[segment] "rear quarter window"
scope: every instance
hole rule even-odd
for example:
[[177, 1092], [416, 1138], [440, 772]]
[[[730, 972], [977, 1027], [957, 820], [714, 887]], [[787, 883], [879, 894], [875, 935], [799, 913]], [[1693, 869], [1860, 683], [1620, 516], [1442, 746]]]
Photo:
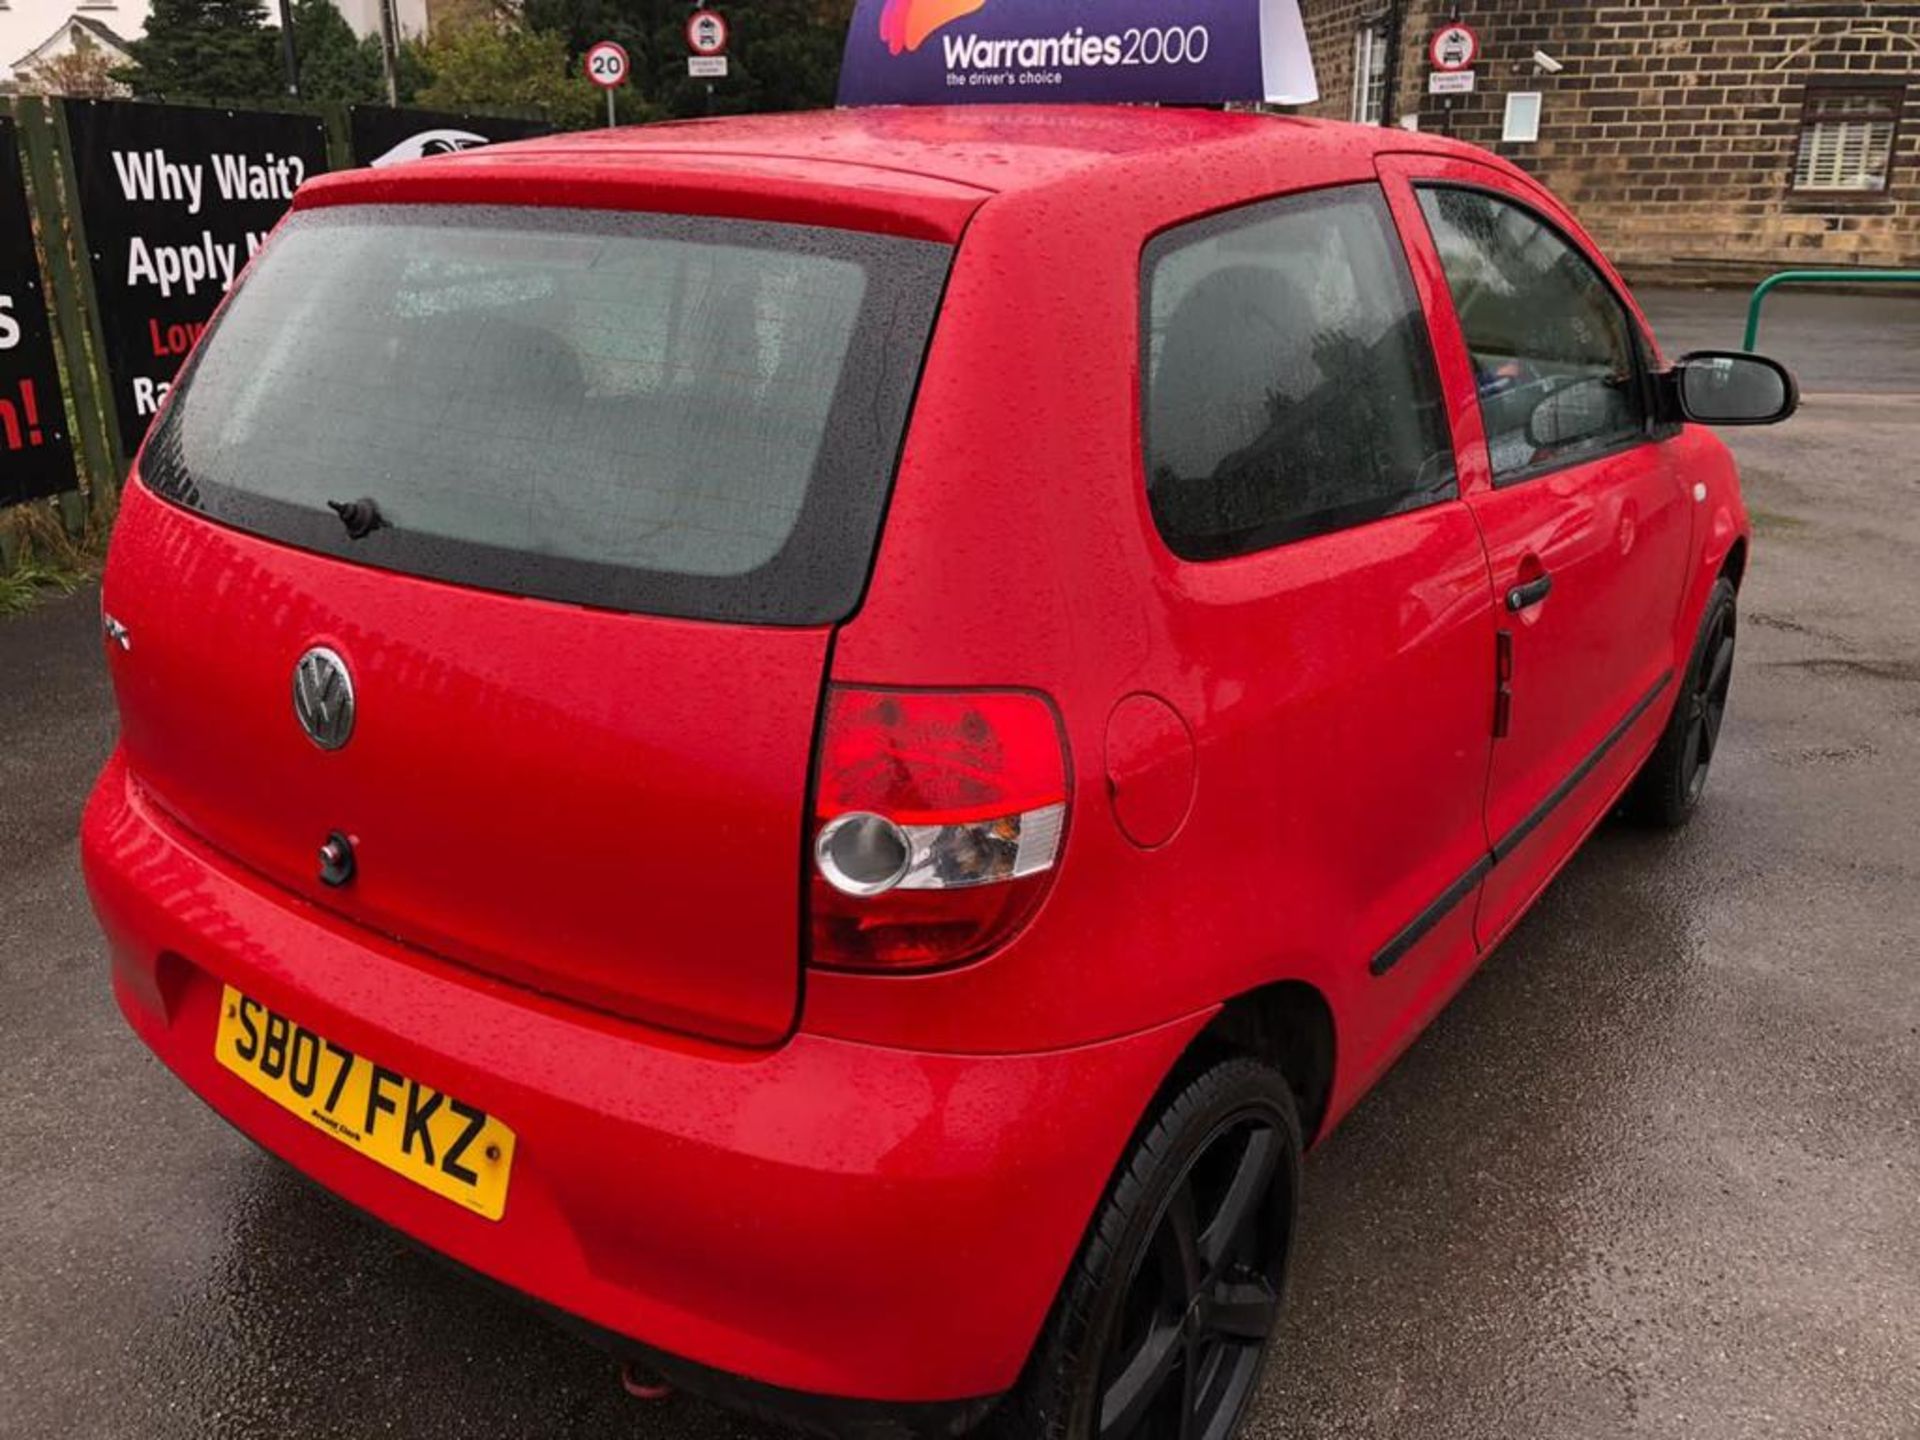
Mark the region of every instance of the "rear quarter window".
[[[262, 253], [200, 349], [143, 457], [143, 476], [159, 494], [272, 539], [407, 573], [503, 591], [650, 613], [780, 623], [820, 623], [845, 617], [863, 588], [919, 366], [951, 252], [939, 244], [826, 229], [691, 217], [488, 207], [368, 206], [297, 212]], [[382, 526], [355, 539], [336, 510], [370, 500]]]
[[1450, 435], [1424, 320], [1379, 187], [1365, 184], [1266, 202], [1176, 228], [1151, 241], [1143, 262], [1144, 450], [1151, 512], [1170, 548], [1187, 559], [1218, 559], [1324, 533], [1452, 498], [1457, 489]]

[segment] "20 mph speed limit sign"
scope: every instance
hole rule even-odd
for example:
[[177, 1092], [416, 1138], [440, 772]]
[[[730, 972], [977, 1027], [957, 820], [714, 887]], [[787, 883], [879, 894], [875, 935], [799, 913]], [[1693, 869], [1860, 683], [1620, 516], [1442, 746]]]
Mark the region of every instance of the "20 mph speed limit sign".
[[612, 129], [616, 123], [615, 90], [626, 83], [630, 70], [630, 58], [622, 46], [612, 41], [601, 41], [594, 44], [586, 51], [583, 60], [586, 76], [594, 84], [602, 88], [606, 98], [607, 126]]
[[626, 83], [630, 68], [629, 55], [622, 46], [612, 40], [594, 43], [585, 53], [584, 62], [586, 76], [595, 85], [611, 90]]

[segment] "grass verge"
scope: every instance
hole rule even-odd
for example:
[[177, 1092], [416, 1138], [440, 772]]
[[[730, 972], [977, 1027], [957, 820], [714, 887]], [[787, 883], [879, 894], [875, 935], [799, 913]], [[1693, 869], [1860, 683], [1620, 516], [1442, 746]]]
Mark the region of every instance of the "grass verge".
[[56, 501], [22, 503], [0, 512], [0, 617], [25, 612], [50, 595], [69, 593], [98, 571], [105, 535], [96, 536], [91, 528], [78, 539], [69, 536]]

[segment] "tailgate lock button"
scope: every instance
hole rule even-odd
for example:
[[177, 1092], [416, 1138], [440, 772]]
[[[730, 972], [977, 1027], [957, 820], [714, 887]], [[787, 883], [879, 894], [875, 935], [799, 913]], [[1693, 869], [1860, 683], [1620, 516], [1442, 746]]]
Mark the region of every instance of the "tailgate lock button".
[[319, 877], [323, 884], [333, 887], [343, 886], [353, 879], [356, 867], [352, 840], [343, 833], [336, 830], [329, 835], [319, 848]]

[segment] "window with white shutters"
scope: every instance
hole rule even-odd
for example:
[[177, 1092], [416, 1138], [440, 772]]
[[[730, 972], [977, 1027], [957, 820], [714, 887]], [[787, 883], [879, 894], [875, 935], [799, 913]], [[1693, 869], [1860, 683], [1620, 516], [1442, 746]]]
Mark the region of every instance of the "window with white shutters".
[[1864, 89], [1815, 88], [1807, 93], [1792, 184], [1794, 191], [1829, 192], [1877, 192], [1887, 188], [1896, 125], [1904, 92], [1894, 88]]

